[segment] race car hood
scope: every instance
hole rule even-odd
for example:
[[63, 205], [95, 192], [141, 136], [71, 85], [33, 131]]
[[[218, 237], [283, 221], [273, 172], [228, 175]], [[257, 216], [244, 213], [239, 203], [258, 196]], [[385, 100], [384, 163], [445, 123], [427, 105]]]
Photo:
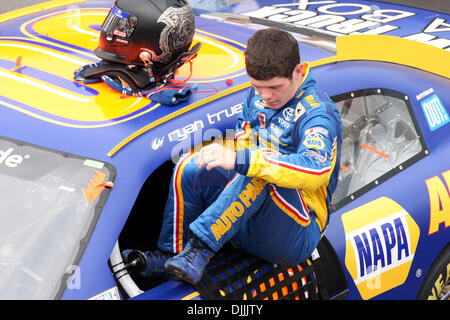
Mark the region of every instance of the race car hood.
[[[253, 31], [197, 17], [194, 43], [201, 42], [203, 46], [194, 62], [193, 73], [188, 85], [196, 89], [189, 101], [174, 107], [158, 104], [144, 97], [126, 97], [108, 87], [104, 83], [85, 85], [73, 81], [73, 73], [78, 67], [101, 60], [92, 53], [97, 47], [100, 27], [114, 1], [65, 1], [63, 6], [60, 1], [47, 3], [27, 10], [25, 15], [20, 15], [20, 11], [14, 15], [8, 14], [1, 17], [0, 58], [0, 76], [2, 84], [0, 102], [4, 108], [2, 114], [9, 119], [8, 124], [0, 129], [1, 135], [67, 151], [67, 140], [71, 140], [70, 151], [85, 153], [88, 148], [99, 150], [91, 155], [97, 157], [112, 156], [125, 144], [124, 140], [143, 127], [152, 123], [156, 126], [180, 115], [232, 94], [243, 90], [249, 86], [244, 63], [244, 53], [247, 39]], [[303, 58], [310, 60], [331, 56], [325, 51], [309, 47], [304, 50]], [[180, 80], [189, 76], [189, 66], [184, 66], [177, 75]], [[23, 128], [19, 132], [11, 129], [19, 124]], [[22, 126], [22, 122], [28, 122], [29, 126]], [[59, 139], [51, 142], [52, 137]]]
[[[187, 86], [195, 89], [189, 101], [172, 107], [159, 104], [143, 97], [125, 97], [103, 83], [88, 85], [73, 82], [73, 73], [78, 67], [101, 60], [92, 53], [97, 48], [100, 27], [113, 3], [113, 0], [95, 1], [68, 1], [53, 1], [0, 16], [1, 29], [0, 42], [0, 75], [2, 86], [0, 90], [0, 102], [3, 107], [2, 113], [9, 121], [0, 128], [0, 135], [62, 150], [89, 155], [98, 158], [110, 159], [137, 137], [175, 118], [211, 104], [220, 104], [239, 93], [243, 93], [249, 85], [244, 63], [244, 53], [247, 39], [256, 30], [249, 28], [241, 27], [235, 23], [223, 23], [197, 16], [194, 44], [201, 41], [202, 45], [198, 56], [194, 61], [193, 74]], [[248, 18], [247, 24], [254, 22], [309, 33], [309, 39], [302, 37], [301, 56], [303, 61], [314, 61], [334, 55], [332, 48], [321, 49], [306, 44], [322, 38], [333, 41], [336, 37], [355, 33], [391, 35], [408, 38], [443, 48], [449, 47], [450, 32], [448, 26], [449, 15], [441, 13], [373, 1], [358, 1], [350, 2], [332, 1], [318, 3], [307, 1], [291, 4], [281, 1], [266, 0], [262, 1], [242, 1], [232, 6], [221, 8], [222, 13], [237, 14], [239, 18]], [[187, 65], [180, 69], [177, 78], [182, 79], [188, 77], [190, 72]], [[180, 128], [191, 123], [189, 119], [179, 125]], [[205, 17], [212, 18], [214, 14], [207, 13]], [[214, 17], [224, 21], [223, 15]], [[67, 140], [71, 141], [69, 151], [67, 147]], [[20, 125], [22, 130], [13, 130]]]

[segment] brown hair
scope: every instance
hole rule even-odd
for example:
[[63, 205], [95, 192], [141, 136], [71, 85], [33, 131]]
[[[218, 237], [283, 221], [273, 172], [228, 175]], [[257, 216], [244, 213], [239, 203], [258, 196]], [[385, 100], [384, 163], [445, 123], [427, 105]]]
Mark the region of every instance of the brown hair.
[[245, 53], [246, 57], [246, 68], [249, 76], [257, 80], [268, 80], [277, 77], [283, 77], [291, 79], [293, 71], [296, 65], [300, 63], [300, 54], [297, 40], [288, 32], [274, 28], [258, 30], [254, 35], [249, 38], [247, 48]]

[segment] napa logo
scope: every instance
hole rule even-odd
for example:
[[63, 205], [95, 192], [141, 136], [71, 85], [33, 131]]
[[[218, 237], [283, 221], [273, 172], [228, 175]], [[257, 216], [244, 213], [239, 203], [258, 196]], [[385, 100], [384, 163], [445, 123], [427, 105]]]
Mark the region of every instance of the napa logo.
[[342, 219], [346, 236], [346, 247], [345, 264], [357, 287], [363, 299], [369, 299], [404, 283], [408, 275], [415, 253], [420, 234], [419, 228], [407, 211], [394, 201], [386, 197], [382, 197], [355, 209], [343, 214]]

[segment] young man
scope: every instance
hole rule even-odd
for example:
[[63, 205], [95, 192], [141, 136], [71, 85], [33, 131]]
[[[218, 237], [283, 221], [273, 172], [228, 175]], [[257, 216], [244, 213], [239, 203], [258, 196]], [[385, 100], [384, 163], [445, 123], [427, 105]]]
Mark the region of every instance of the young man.
[[175, 167], [170, 194], [165, 210], [163, 224], [158, 246], [163, 252], [146, 252], [148, 260], [146, 275], [165, 270], [193, 284], [200, 282], [206, 266], [215, 253], [228, 241], [245, 251], [273, 263], [286, 264], [297, 264], [306, 260], [315, 248], [328, 223], [329, 209], [338, 178], [342, 127], [339, 113], [330, 98], [317, 87], [308, 63], [300, 63], [299, 45], [292, 34], [273, 28], [258, 31], [249, 39], [246, 54], [246, 68], [252, 84], [235, 129], [235, 146], [231, 149], [216, 143], [204, 147], [197, 153], [188, 154], [182, 157]]

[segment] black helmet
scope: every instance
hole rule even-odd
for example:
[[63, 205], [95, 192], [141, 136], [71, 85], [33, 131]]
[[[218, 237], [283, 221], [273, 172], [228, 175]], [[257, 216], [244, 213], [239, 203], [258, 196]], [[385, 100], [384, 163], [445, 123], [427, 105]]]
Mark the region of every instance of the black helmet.
[[117, 0], [102, 25], [98, 48], [94, 52], [99, 58], [128, 65], [144, 66], [153, 65], [153, 70], [158, 70], [172, 63], [183, 53], [188, 51], [194, 37], [195, 27], [194, 12], [186, 0]]

